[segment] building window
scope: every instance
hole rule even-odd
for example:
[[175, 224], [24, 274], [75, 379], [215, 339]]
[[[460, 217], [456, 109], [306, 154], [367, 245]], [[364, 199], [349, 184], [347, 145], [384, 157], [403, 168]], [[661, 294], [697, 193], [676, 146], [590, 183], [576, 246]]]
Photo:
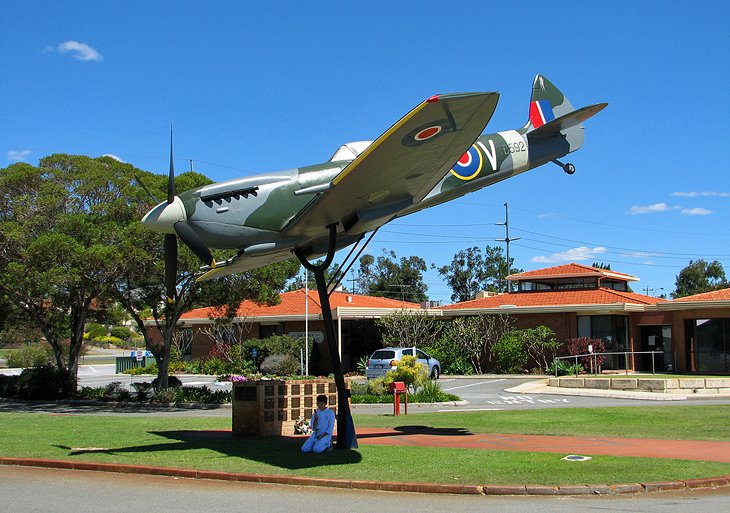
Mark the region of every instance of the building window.
[[595, 289], [599, 286], [596, 278], [584, 278], [576, 277], [574, 278], [550, 279], [531, 281], [520, 281], [518, 289], [520, 292], [539, 291], [576, 290], [583, 289]]
[[608, 288], [614, 290], [626, 292], [628, 291], [628, 287], [627, 282], [623, 281], [613, 280], [603, 280], [601, 283], [601, 287]]
[[278, 335], [283, 335], [283, 326], [278, 324], [276, 325], [260, 325], [260, 338], [263, 339], [273, 336]]
[[688, 339], [687, 349], [690, 363], [689, 368], [701, 372], [711, 372], [726, 373], [730, 372], [730, 319], [720, 318], [713, 319], [697, 319], [687, 320], [685, 326]]
[[[627, 318], [624, 316], [577, 316], [578, 328], [577, 332], [579, 337], [586, 337], [600, 339], [603, 341], [606, 352], [623, 352], [628, 350], [627, 342], [628, 338], [628, 331]], [[605, 369], [620, 369], [625, 368], [625, 359], [624, 355], [609, 355], [603, 366]]]

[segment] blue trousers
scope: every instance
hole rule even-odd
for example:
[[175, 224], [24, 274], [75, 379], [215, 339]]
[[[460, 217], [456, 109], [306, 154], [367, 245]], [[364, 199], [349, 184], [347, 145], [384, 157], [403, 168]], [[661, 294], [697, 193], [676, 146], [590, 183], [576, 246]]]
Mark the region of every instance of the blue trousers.
[[312, 452], [319, 453], [323, 452], [327, 450], [331, 447], [332, 443], [332, 435], [327, 434], [320, 439], [319, 440], [314, 432], [304, 443], [301, 448], [301, 452]]

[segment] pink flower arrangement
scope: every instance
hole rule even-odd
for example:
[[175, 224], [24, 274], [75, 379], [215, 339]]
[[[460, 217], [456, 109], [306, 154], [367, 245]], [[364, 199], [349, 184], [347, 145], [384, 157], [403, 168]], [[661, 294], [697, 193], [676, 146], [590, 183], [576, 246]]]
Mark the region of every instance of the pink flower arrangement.
[[247, 380], [248, 379], [244, 376], [240, 375], [231, 375], [230, 377], [230, 381], [234, 383], [239, 382], [246, 382]]

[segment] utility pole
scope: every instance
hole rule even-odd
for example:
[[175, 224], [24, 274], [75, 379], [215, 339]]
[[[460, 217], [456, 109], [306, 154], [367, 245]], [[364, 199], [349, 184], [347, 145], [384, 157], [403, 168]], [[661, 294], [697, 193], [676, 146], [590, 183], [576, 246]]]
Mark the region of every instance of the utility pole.
[[352, 285], [351, 289], [351, 293], [356, 294], [356, 284], [357, 280], [355, 277], [355, 272], [353, 268], [351, 271], [351, 278], [347, 281], [350, 281]]
[[509, 277], [511, 267], [510, 262], [510, 251], [509, 246], [511, 241], [515, 241], [520, 239], [520, 237], [512, 238], [509, 237], [509, 228], [508, 207], [508, 203], [504, 203], [505, 211], [505, 223], [494, 223], [497, 225], [501, 226], [501, 225], [505, 226], [505, 230], [506, 234], [504, 239], [495, 239], [495, 241], [502, 242], [506, 242], [506, 273], [505, 277], [506, 287], [507, 292], [510, 293], [511, 291], [511, 283], [506, 279], [508, 275]]
[[653, 296], [653, 292], [656, 291], [664, 290], [664, 288], [663, 287], [655, 288], [650, 288], [647, 286], [644, 290], [646, 295], [649, 296], [649, 295]]

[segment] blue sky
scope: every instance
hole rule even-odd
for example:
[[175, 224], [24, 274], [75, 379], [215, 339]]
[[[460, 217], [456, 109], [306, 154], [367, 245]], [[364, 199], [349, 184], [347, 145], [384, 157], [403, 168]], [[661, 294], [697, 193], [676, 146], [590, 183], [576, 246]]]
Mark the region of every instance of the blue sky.
[[[500, 91], [501, 99], [487, 132], [517, 128], [526, 122], [531, 83], [536, 73], [546, 74], [577, 107], [606, 100], [608, 108], [586, 123], [586, 145], [565, 159], [576, 165], [577, 173], [569, 177], [556, 166], [545, 166], [452, 202], [394, 222], [381, 229], [368, 250], [377, 256], [384, 247], [402, 256], [421, 255], [429, 264], [446, 265], [461, 248], [502, 244], [494, 241], [504, 237], [504, 202], [510, 205], [510, 237], [522, 237], [509, 247], [516, 266], [528, 270], [575, 261], [588, 265], [597, 261], [640, 278], [633, 290], [656, 295], [673, 291], [677, 273], [693, 259], [719, 260], [730, 275], [730, 231], [729, 132], [721, 123], [730, 117], [727, 86], [730, 81], [730, 4], [722, 1], [566, 2], [290, 2], [90, 1], [62, 2], [6, 0], [0, 4], [0, 168], [20, 160], [32, 163], [55, 152], [94, 155], [112, 154], [140, 168], [159, 173], [166, 171], [170, 123], [175, 127], [176, 169], [188, 169], [192, 158], [196, 170], [218, 180], [323, 162], [344, 142], [376, 138], [415, 105], [432, 94], [465, 91]], [[433, 270], [425, 276], [432, 299], [449, 302], [450, 290]]]

